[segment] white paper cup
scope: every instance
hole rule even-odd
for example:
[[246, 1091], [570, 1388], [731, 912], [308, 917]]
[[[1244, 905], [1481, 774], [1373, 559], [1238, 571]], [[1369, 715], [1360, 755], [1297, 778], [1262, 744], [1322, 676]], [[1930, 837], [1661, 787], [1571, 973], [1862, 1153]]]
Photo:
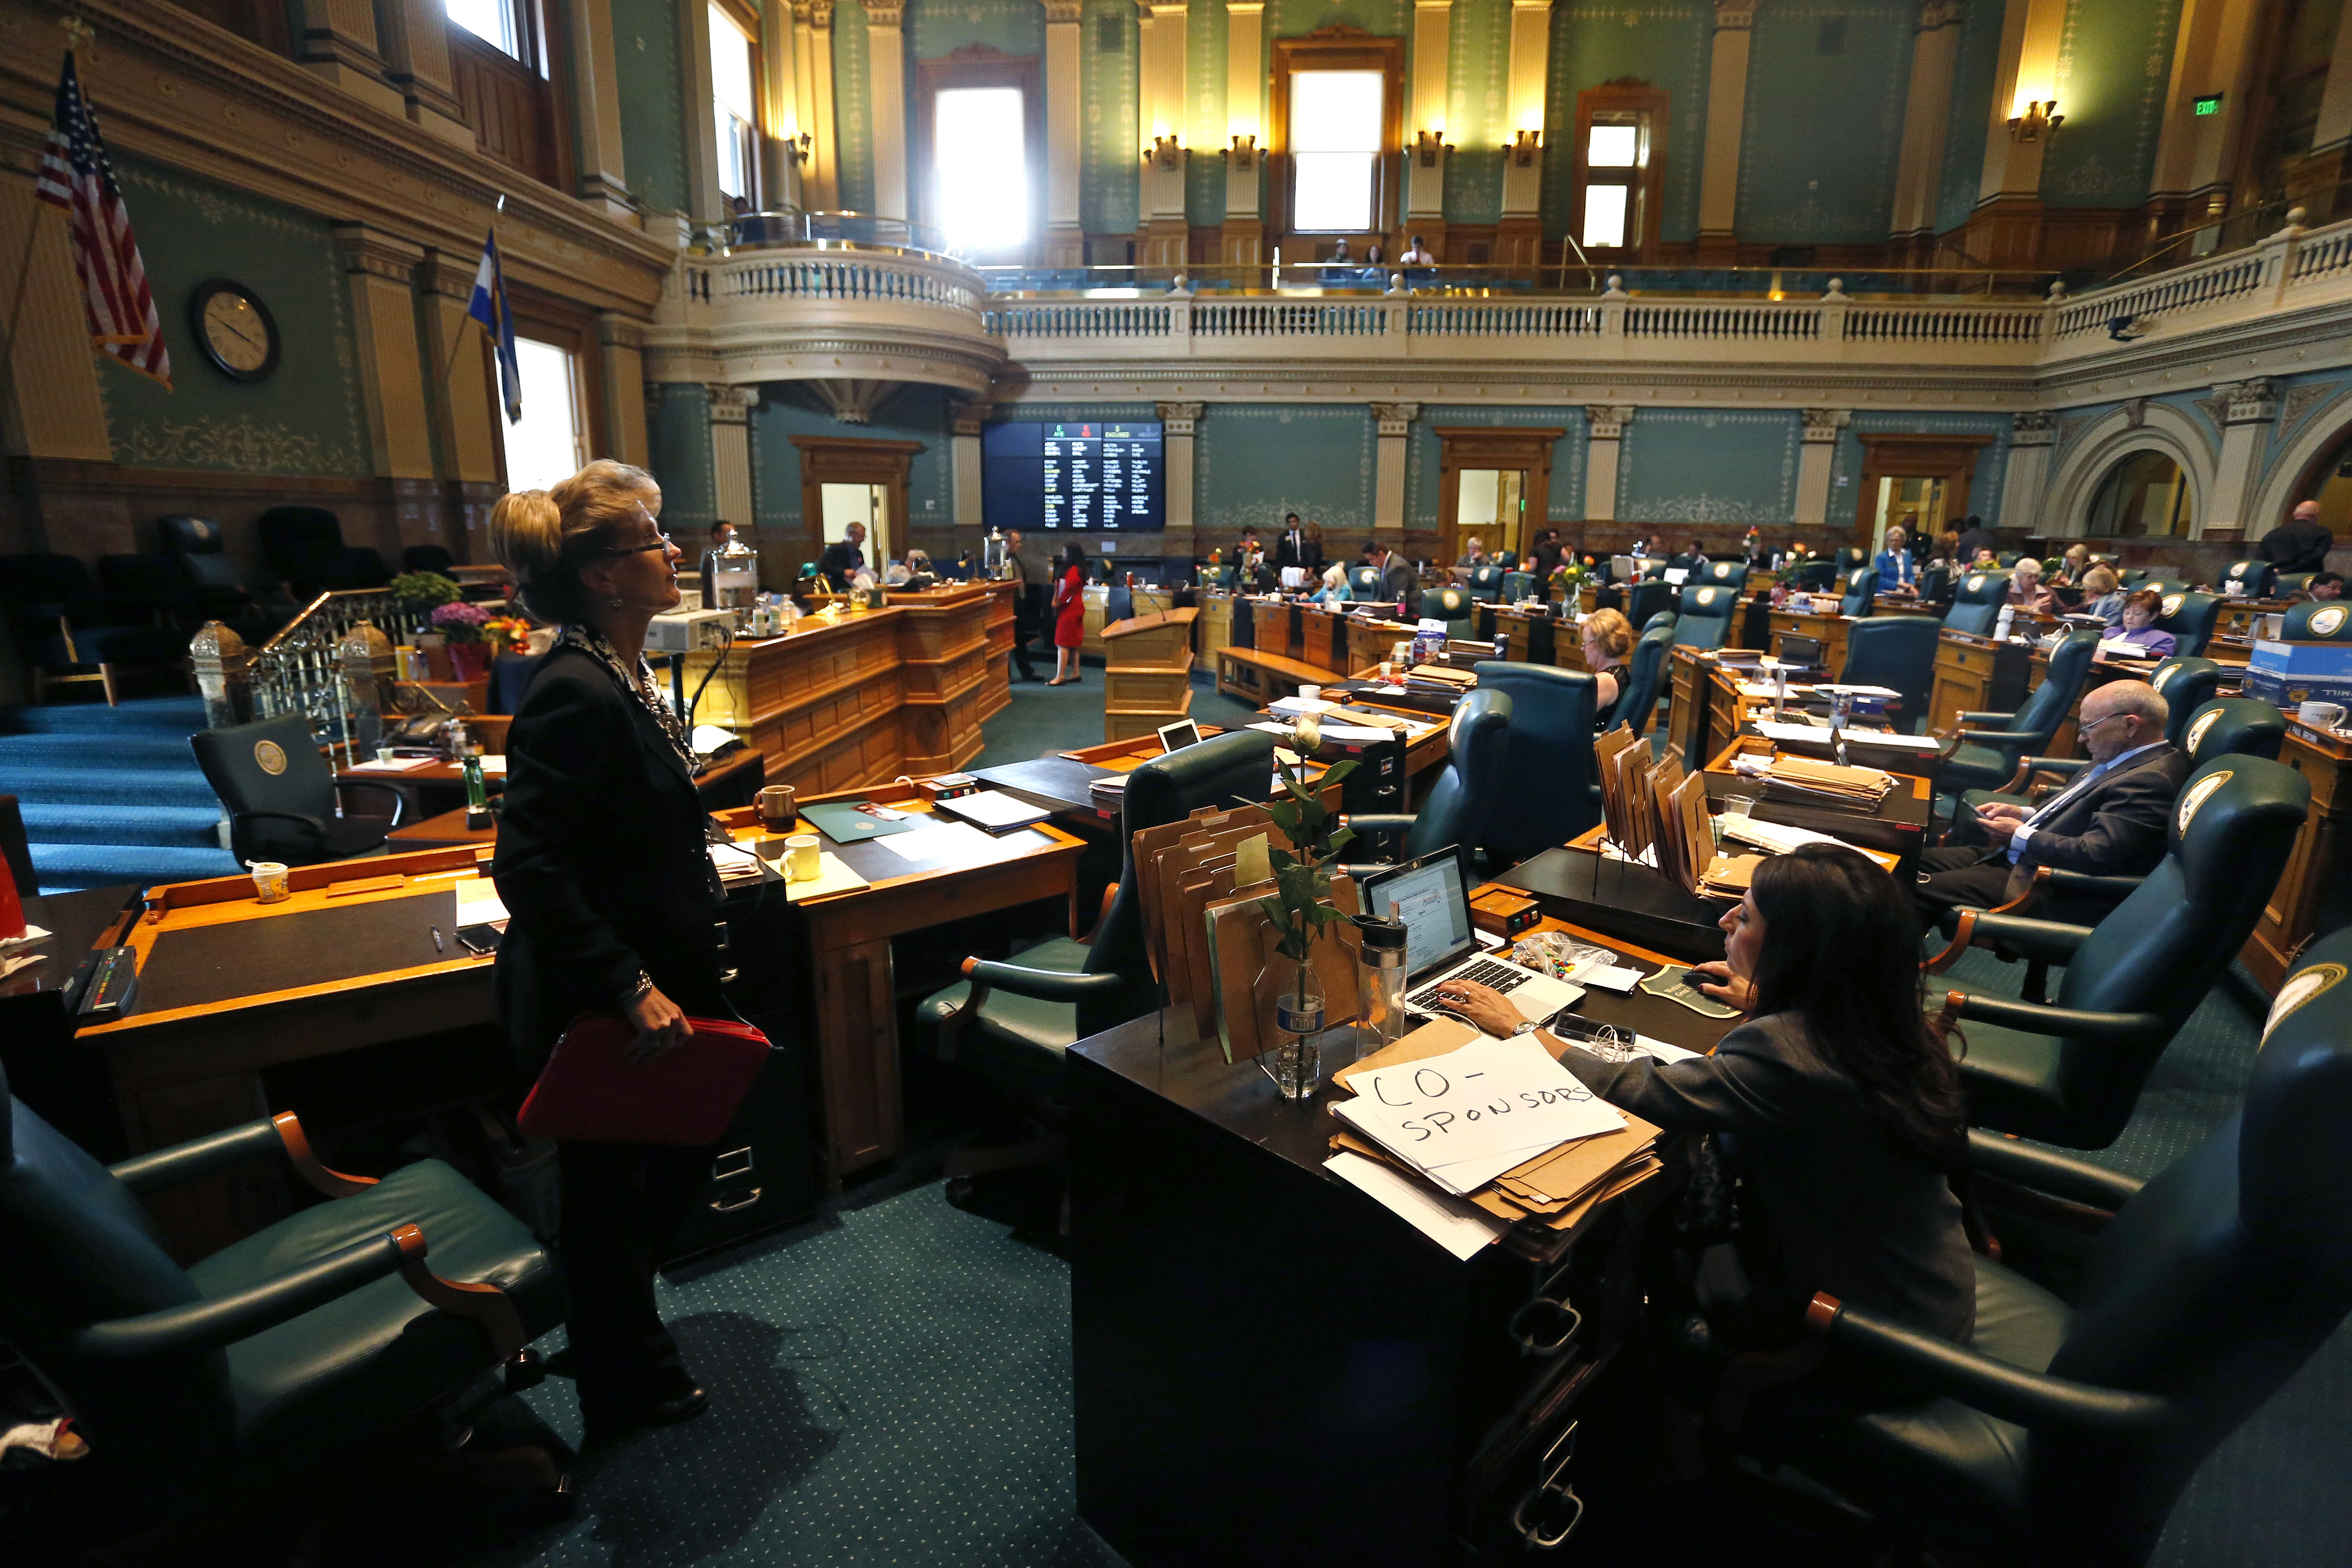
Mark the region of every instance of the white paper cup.
[[1298, 688], [1297, 696], [1300, 700], [1309, 702], [1320, 700], [1322, 689], [1319, 685], [1303, 684]]
[[288, 866], [282, 863], [259, 862], [250, 865], [257, 902], [268, 903], [284, 901], [290, 898]]

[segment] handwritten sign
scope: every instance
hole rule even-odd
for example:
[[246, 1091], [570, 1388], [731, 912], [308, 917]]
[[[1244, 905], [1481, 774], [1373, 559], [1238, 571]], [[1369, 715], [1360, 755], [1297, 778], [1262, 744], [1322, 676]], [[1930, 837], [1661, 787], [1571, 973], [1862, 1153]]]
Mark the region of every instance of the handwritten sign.
[[1566, 1142], [1622, 1129], [1624, 1118], [1589, 1091], [1532, 1040], [1481, 1037], [1454, 1052], [1352, 1077], [1356, 1098], [1335, 1106], [1336, 1115], [1456, 1194], [1473, 1192], [1503, 1173]]

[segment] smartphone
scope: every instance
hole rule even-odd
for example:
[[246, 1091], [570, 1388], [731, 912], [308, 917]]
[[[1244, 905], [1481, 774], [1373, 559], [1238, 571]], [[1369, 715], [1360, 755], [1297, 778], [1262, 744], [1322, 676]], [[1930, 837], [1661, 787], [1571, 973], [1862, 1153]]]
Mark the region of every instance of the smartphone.
[[457, 928], [456, 936], [468, 952], [478, 956], [490, 955], [498, 951], [505, 922], [481, 922]]

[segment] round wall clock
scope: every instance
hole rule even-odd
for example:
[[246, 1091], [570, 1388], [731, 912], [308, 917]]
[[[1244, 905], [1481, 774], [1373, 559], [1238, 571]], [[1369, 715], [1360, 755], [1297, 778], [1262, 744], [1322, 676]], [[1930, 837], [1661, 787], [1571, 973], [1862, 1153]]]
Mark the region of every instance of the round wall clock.
[[221, 373], [238, 381], [257, 382], [270, 375], [278, 363], [281, 342], [277, 325], [268, 308], [253, 291], [232, 280], [218, 278], [197, 285], [190, 305], [192, 329], [206, 357]]

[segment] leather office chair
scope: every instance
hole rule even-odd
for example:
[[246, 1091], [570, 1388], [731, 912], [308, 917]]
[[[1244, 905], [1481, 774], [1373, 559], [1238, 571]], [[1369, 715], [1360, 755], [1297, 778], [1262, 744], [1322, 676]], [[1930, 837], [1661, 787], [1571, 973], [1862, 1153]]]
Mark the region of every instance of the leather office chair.
[[1449, 638], [1467, 638], [1473, 635], [1474, 605], [1475, 602], [1468, 591], [1458, 587], [1449, 586], [1422, 591], [1419, 603], [1419, 616], [1422, 620], [1437, 619], [1446, 623], [1446, 634]]
[[2165, 592], [2156, 626], [2175, 636], [2177, 655], [2201, 657], [2215, 626], [2222, 602], [2219, 595], [2183, 590]]
[[1920, 570], [1916, 585], [1918, 596], [1922, 604], [1944, 603], [1951, 594], [1954, 584], [1953, 569], [1944, 562], [1930, 563]]
[[2221, 670], [2213, 660], [2178, 654], [2160, 661], [2150, 673], [2150, 685], [2167, 700], [2169, 713], [2166, 739], [2177, 746], [2183, 745], [2181, 736], [2190, 713], [2213, 698]]
[[265, 558], [271, 569], [301, 597], [307, 598], [321, 591], [381, 586], [390, 579], [379, 553], [372, 548], [346, 546], [336, 513], [319, 507], [286, 506], [268, 509], [257, 521]]
[[1938, 622], [1925, 616], [1895, 615], [1864, 619], [1849, 628], [1845, 662], [1837, 680], [1843, 685], [1880, 685], [1898, 691], [1906, 724], [1927, 712], [1938, 641]]
[[1123, 583], [1115, 583], [1108, 586], [1105, 599], [1104, 624], [1108, 625], [1134, 617], [1133, 597], [1132, 589]]
[[231, 850], [241, 861], [272, 860], [293, 866], [347, 858], [380, 849], [403, 816], [404, 797], [388, 784], [356, 780], [343, 788], [371, 790], [391, 797], [390, 816], [343, 816], [338, 813], [338, 787], [331, 764], [320, 751], [303, 715], [290, 714], [244, 725], [196, 733], [189, 739], [198, 764], [229, 814]]
[[227, 623], [251, 646], [258, 646], [275, 627], [233, 561], [225, 552], [225, 531], [216, 521], [192, 514], [165, 514], [156, 520], [163, 552], [174, 560], [194, 585], [201, 617]]
[[1663, 625], [1653, 625], [1643, 631], [1628, 661], [1628, 686], [1620, 698], [1615, 717], [1639, 737], [1644, 731], [1667, 678], [1668, 650], [1673, 642], [1674, 625], [1671, 617]]
[[1474, 602], [1495, 603], [1501, 599], [1506, 571], [1499, 565], [1489, 562], [1472, 568], [1469, 573], [1467, 590]]
[[1841, 616], [1850, 619], [1859, 619], [1870, 616], [1874, 613], [1877, 589], [1877, 574], [1874, 568], [1863, 568], [1847, 574], [1840, 608]]
[[[486, 1375], [506, 1363], [515, 1386], [538, 1381], [527, 1343], [562, 1321], [569, 1309], [557, 1268], [526, 1227], [445, 1163], [423, 1159], [378, 1180], [344, 1175], [320, 1165], [290, 1111], [104, 1167], [16, 1099], [0, 1082], [0, 1336], [60, 1399], [93, 1447], [92, 1463], [166, 1479], [190, 1495], [222, 1494], [291, 1478], [407, 1426], [432, 1440], [457, 1432], [471, 1407], [500, 1391]], [[265, 1161], [283, 1165], [332, 1200], [307, 1207], [184, 1268], [172, 1258], [141, 1203], [147, 1196], [231, 1168]], [[541, 1487], [560, 1490], [564, 1479], [551, 1452], [528, 1449]]]
[[2021, 552], [2017, 551], [2001, 551], [1996, 552], [1996, 564], [2001, 569], [2006, 570], [2013, 568], [2022, 557]]
[[1708, 650], [1721, 647], [1731, 626], [1738, 596], [1734, 590], [1711, 584], [1685, 586], [1681, 589], [1678, 616], [1672, 641], [1675, 646]]
[[1365, 603], [1378, 603], [1386, 596], [1382, 574], [1378, 569], [1364, 564], [1348, 569], [1347, 581], [1352, 601]]
[[[1130, 773], [1124, 805], [1121, 877], [1097, 929], [1087, 942], [1052, 938], [1002, 962], [968, 957], [961, 965], [965, 979], [936, 992], [918, 1005], [918, 1017], [933, 1031], [938, 1057], [1010, 1090], [1052, 1121], [1062, 1096], [1063, 1056], [1071, 1044], [1153, 1010], [1163, 997], [1150, 973], [1131, 839], [1135, 832], [1182, 820], [1198, 808], [1265, 800], [1274, 771], [1274, 735], [1240, 729], [1144, 763]], [[1058, 1140], [1049, 1139], [1004, 1150], [988, 1150], [950, 1159], [950, 1184], [964, 1184], [980, 1172], [1059, 1159]]]
[[1816, 557], [1806, 561], [1793, 569], [1785, 580], [1791, 588], [1813, 592], [1828, 591], [1841, 574], [1836, 560]]
[[1228, 565], [1220, 564], [1213, 566], [1204, 566], [1200, 569], [1198, 581], [1201, 586], [1205, 589], [1230, 591], [1234, 582], [1234, 569]]
[[1500, 585], [1500, 598], [1503, 603], [1517, 604], [1537, 596], [1538, 584], [1534, 574], [1513, 570], [1503, 574]]
[[1662, 581], [1644, 581], [1631, 585], [1626, 591], [1625, 614], [1630, 624], [1636, 627], [1644, 627], [1652, 624], [1660, 613], [1675, 613], [1682, 591]]
[[2316, 572], [2300, 572], [2289, 574], [2278, 574], [2274, 579], [2274, 588], [2276, 593], [2282, 595], [2307, 592], [2310, 580], [2316, 575]]
[[2251, 755], [2276, 761], [2287, 731], [2284, 713], [2273, 704], [2260, 699], [2234, 697], [2210, 700], [2189, 713], [2179, 743], [2194, 766], [2225, 754]]
[[189, 633], [202, 619], [202, 598], [196, 584], [175, 557], [163, 554], [108, 554], [99, 558], [98, 583], [105, 603], [122, 619]]
[[2224, 568], [2218, 584], [2219, 592], [2228, 597], [2265, 599], [2273, 596], [2277, 588], [2278, 574], [2274, 565], [2259, 558], [2233, 562]]
[[1850, 545], [1837, 549], [1833, 560], [1837, 574], [1841, 575], [1849, 575], [1854, 571], [1869, 566], [1872, 563], [1869, 552], [1862, 547]]
[[1521, 662], [1483, 661], [1475, 667], [1478, 689], [1507, 695], [1511, 702], [1503, 773], [1483, 844], [1498, 860], [1513, 863], [1566, 842], [1601, 821], [1593, 750], [1597, 681], [1591, 674]]
[[1506, 551], [1497, 552], [1491, 558], [1498, 568], [1507, 573], [1517, 569], [1519, 564], [1519, 557], [1517, 552]]
[[1760, 1430], [1746, 1443], [1835, 1490], [1896, 1529], [1954, 1548], [1971, 1561], [2110, 1565], [2146, 1563], [2179, 1495], [2198, 1465], [2303, 1366], [2352, 1310], [2352, 1190], [2341, 1180], [2341, 1129], [2352, 1114], [2352, 1012], [2316, 1000], [2336, 988], [2352, 960], [2352, 931], [2315, 942], [2280, 992], [2305, 997], [2269, 1026], [2240, 1110], [2147, 1184], [2091, 1163], [1981, 1133], [1970, 1139], [1977, 1187], [1989, 1205], [2027, 1212], [2055, 1200], [2096, 1236], [2071, 1301], [1990, 1258], [1976, 1258], [1978, 1317], [1971, 1344], [1954, 1347], [1864, 1310], [1817, 1298], [1808, 1322], [1825, 1338], [1829, 1364], [1896, 1372], [1928, 1392], [1925, 1399], [1819, 1426]]
[[1450, 754], [1446, 764], [1416, 814], [1355, 814], [1345, 820], [1360, 836], [1346, 847], [1349, 868], [1359, 879], [1377, 868], [1418, 858], [1452, 846], [1456, 850], [1465, 888], [1475, 885], [1475, 857], [1495, 830], [1513, 721], [1514, 700], [1504, 690], [1480, 686], [1458, 701], [1449, 726]]
[[1975, 569], [1959, 577], [1950, 605], [1941, 623], [1944, 629], [1990, 637], [1997, 624], [2000, 607], [2005, 602], [2010, 582], [2008, 572]]
[[1968, 711], [1957, 715], [1958, 745], [1937, 767], [1937, 789], [1959, 795], [1972, 789], [1995, 789], [2015, 775], [2020, 758], [2046, 748], [2074, 709], [2101, 635], [2090, 626], [2069, 629], [2048, 656], [2044, 679], [2015, 713]]
[[0, 556], [0, 605], [32, 680], [34, 702], [43, 702], [51, 686], [94, 681], [100, 684], [110, 707], [118, 701], [118, 669], [132, 666], [181, 667], [186, 658], [186, 639], [175, 630], [149, 624], [120, 624], [124, 616], [100, 597], [84, 563], [77, 557], [56, 552]]
[[1736, 595], [1744, 591], [1749, 567], [1745, 561], [1714, 561], [1709, 563], [1696, 580], [1710, 585], [1727, 588]]
[[2143, 567], [2117, 568], [2116, 573], [2119, 587], [2128, 590], [2142, 584], [2147, 574], [2147, 569]]
[[2340, 602], [2308, 601], [2293, 605], [2286, 613], [2282, 630], [2283, 639], [2288, 641], [2352, 641], [2352, 606]]
[[2311, 803], [2310, 786], [2295, 770], [2257, 756], [2218, 755], [2191, 773], [2168, 823], [2166, 858], [2093, 928], [1974, 910], [1953, 911], [1948, 922], [1953, 941], [1928, 967], [1937, 973], [1969, 945], [1995, 945], [2035, 962], [2066, 964], [2065, 976], [2052, 1005], [1951, 991], [1941, 1012], [1945, 1022], [1960, 1024], [1967, 1047], [1959, 1065], [1972, 1123], [2072, 1148], [2105, 1148], [2120, 1134], [2159, 1055], [2243, 945], [2278, 879]]
[[402, 571], [406, 572], [425, 572], [447, 575], [454, 563], [454, 556], [446, 548], [437, 545], [424, 544], [405, 546], [402, 553]]

